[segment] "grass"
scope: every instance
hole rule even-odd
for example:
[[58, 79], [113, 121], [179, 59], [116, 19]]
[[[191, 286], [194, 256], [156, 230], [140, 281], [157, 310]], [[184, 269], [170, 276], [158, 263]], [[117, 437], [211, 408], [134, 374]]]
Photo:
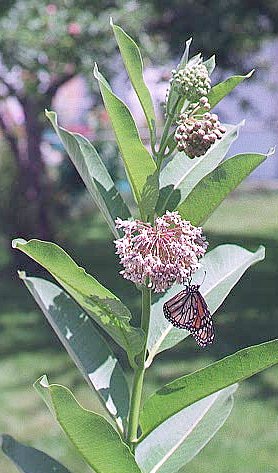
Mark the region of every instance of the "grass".
[[[72, 388], [79, 400], [88, 408], [95, 409], [98, 405], [96, 397], [92, 394], [69, 358], [62, 349], [29, 295], [18, 281], [14, 267], [0, 272], [1, 283], [0, 288], [1, 307], [0, 322], [0, 431], [4, 431], [29, 444], [48, 452], [67, 466], [72, 473], [89, 473], [88, 469], [68, 442], [32, 387], [32, 383], [43, 373], [48, 373], [51, 382], [59, 382]], [[180, 344], [169, 352], [160, 354], [147, 376], [146, 395], [175, 377], [203, 366], [213, 359], [222, 357], [244, 346], [274, 338], [278, 331], [278, 312], [276, 299], [278, 255], [278, 221], [277, 214], [278, 194], [267, 194], [261, 195], [236, 195], [221, 205], [205, 226], [212, 247], [223, 242], [237, 243], [254, 250], [261, 242], [266, 244], [267, 256], [265, 261], [251, 269], [227, 299], [216, 317], [217, 341], [210, 351], [202, 352], [191, 343]], [[235, 471], [239, 473], [278, 473], [277, 436], [277, 419], [278, 367], [274, 367], [241, 384], [235, 398], [235, 405], [231, 415], [221, 430], [209, 444], [190, 464], [184, 471], [203, 473], [216, 470], [220, 473]], [[92, 223], [87, 219], [66, 225], [58, 236], [58, 243], [68, 250], [80, 264], [86, 262], [87, 269], [95, 274], [99, 280], [126, 300], [136, 315], [139, 310], [139, 301], [136, 292], [131, 284], [124, 284], [117, 276], [118, 268], [112, 245], [105, 240], [109, 235], [100, 217], [94, 217]], [[0, 472], [16, 473], [16, 469], [0, 454]], [[25, 267], [27, 260], [21, 259], [21, 267]], [[111, 262], [115, 265], [111, 271]]]
[[261, 400], [251, 400], [247, 398], [241, 390], [236, 395], [236, 399], [232, 414], [224, 426], [211, 442], [190, 464], [189, 468], [191, 473], [204, 473], [208, 471], [217, 471], [223, 473], [229, 473], [232, 471], [239, 473], [245, 473], [249, 472], [258, 473], [277, 473], [278, 469], [277, 442], [277, 407], [268, 402], [267, 404]]
[[[77, 473], [90, 473], [88, 469], [71, 446], [32, 387], [31, 382], [38, 378], [42, 373], [47, 372], [51, 382], [58, 382], [66, 385], [73, 389], [79, 401], [87, 408], [94, 409], [98, 407], [97, 401], [68, 358], [62, 351], [56, 352], [45, 350], [36, 352], [36, 363], [31, 363], [35, 353], [18, 354], [0, 362], [0, 370], [2, 374], [0, 383], [1, 401], [0, 424], [2, 429], [19, 439], [49, 453], [69, 467], [70, 471]], [[197, 473], [204, 473], [216, 470], [221, 473], [227, 473], [233, 471], [240, 473], [262, 473], [278, 471], [278, 457], [275, 453], [277, 446], [277, 401], [273, 395], [264, 400], [260, 396], [260, 378], [267, 375], [268, 382], [276, 391], [278, 387], [278, 369], [274, 367], [261, 376], [257, 376], [251, 381], [243, 383], [236, 395], [235, 405], [232, 414], [222, 429], [210, 443], [190, 464], [190, 472]], [[173, 364], [159, 361], [155, 364], [148, 376], [147, 390], [149, 392], [168, 381], [172, 377], [177, 376], [207, 363], [206, 359], [202, 358], [195, 362], [180, 360], [173, 369]], [[16, 469], [1, 455], [0, 460], [0, 472], [16, 473]]]
[[236, 194], [222, 203], [210, 218], [204, 227], [209, 232], [220, 234], [239, 235], [242, 237], [260, 237], [270, 239], [277, 239], [278, 221], [278, 193], [270, 192], [248, 194], [244, 193]]

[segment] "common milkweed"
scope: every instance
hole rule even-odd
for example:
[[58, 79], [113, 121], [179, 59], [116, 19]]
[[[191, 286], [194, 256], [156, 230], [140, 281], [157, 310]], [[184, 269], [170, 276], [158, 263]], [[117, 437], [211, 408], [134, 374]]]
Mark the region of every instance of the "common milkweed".
[[183, 290], [173, 297], [163, 305], [163, 311], [166, 319], [176, 327], [182, 329], [187, 329], [193, 336], [200, 347], [205, 347], [209, 344], [213, 343], [215, 335], [214, 328], [211, 315], [207, 305], [203, 297], [199, 291], [200, 285], [192, 285], [190, 284]]

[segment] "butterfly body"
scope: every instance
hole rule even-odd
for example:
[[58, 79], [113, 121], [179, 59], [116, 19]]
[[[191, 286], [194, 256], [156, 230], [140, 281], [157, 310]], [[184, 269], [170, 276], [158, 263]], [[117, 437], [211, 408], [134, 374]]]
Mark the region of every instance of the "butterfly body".
[[211, 315], [207, 305], [203, 297], [199, 291], [200, 285], [193, 285], [189, 284], [186, 288], [176, 295], [164, 304], [163, 309], [164, 314], [167, 320], [172, 323], [176, 327], [182, 329], [187, 329], [193, 336], [199, 346], [204, 347], [213, 342], [215, 334]]

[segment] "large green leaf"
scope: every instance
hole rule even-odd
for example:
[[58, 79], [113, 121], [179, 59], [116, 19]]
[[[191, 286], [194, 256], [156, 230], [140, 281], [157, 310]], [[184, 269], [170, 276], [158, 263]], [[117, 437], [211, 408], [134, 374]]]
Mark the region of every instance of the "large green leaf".
[[111, 19], [111, 24], [127, 71], [131, 82], [136, 93], [143, 108], [150, 132], [152, 145], [154, 145], [156, 140], [155, 131], [155, 114], [152, 99], [149, 90], [144, 82], [143, 71], [143, 63], [140, 51], [137, 45], [134, 41], [123, 29], [113, 23]]
[[[251, 70], [248, 74], [244, 75], [241, 75], [233, 76], [220, 83], [216, 84], [211, 90], [208, 95], [208, 99], [212, 109], [214, 107], [226, 96], [238, 85], [246, 79], [250, 78], [255, 70]], [[205, 112], [205, 110], [201, 110], [203, 111], [199, 111], [199, 113]]]
[[233, 394], [237, 388], [237, 385], [233, 385], [201, 400], [184, 409], [164, 422], [140, 442], [136, 449], [135, 454], [136, 461], [145, 473], [172, 473], [178, 471], [198, 454], [203, 447], [209, 442], [223, 424], [229, 415], [233, 405]]
[[130, 361], [142, 350], [144, 336], [142, 331], [131, 326], [130, 321], [131, 316], [129, 311], [125, 305], [111, 292], [100, 284], [94, 277], [86, 273], [84, 269], [78, 266], [68, 254], [56, 244], [37, 240], [31, 240], [27, 242], [21, 239], [17, 239], [13, 241], [13, 247], [20, 250], [35, 260], [51, 273], [52, 275], [62, 286], [99, 325], [121, 346], [127, 351]]
[[95, 148], [86, 138], [79, 134], [70, 132], [58, 125], [56, 112], [46, 111], [46, 116], [49, 119], [73, 163], [85, 184], [90, 194], [102, 213], [114, 235], [118, 238], [119, 233], [115, 226], [115, 220], [118, 216], [123, 219], [127, 219], [131, 216], [129, 210], [115, 186], [107, 170]]
[[154, 173], [156, 169], [156, 165], [153, 159], [141, 141], [136, 125], [132, 116], [127, 106], [114, 94], [106, 81], [95, 66], [94, 74], [99, 83], [101, 93], [114, 130], [117, 141], [124, 163], [126, 171], [136, 202], [140, 204], [141, 197], [143, 189], [148, 177]]
[[225, 156], [231, 145], [237, 138], [239, 129], [241, 124], [234, 126], [227, 126], [227, 131], [223, 137], [219, 140], [209, 149], [205, 155], [194, 159], [189, 159], [185, 154], [180, 152], [176, 154], [166, 167], [162, 171], [160, 177], [160, 195], [157, 206], [157, 212], [161, 215], [167, 210], [171, 211], [177, 208], [180, 203], [187, 197], [200, 180], [218, 166]]
[[[202, 260], [202, 268], [196, 272], [193, 278], [193, 283], [198, 283], [203, 279], [204, 271], [206, 271], [205, 279], [201, 287], [201, 292], [205, 298], [212, 315], [217, 310], [239, 279], [250, 266], [264, 259], [265, 251], [262, 246], [254, 253], [247, 250], [236, 245], [226, 244], [218, 247], [207, 253]], [[151, 362], [156, 354], [175, 345], [189, 335], [188, 331], [176, 328], [166, 320], [163, 314], [163, 304], [185, 287], [181, 285], [175, 285], [164, 294], [157, 302], [152, 305], [148, 343], [149, 356], [147, 362], [148, 366]]]
[[44, 376], [36, 382], [34, 386], [48, 406], [60, 425], [71, 441], [88, 464], [93, 468], [96, 473], [140, 473], [140, 470], [135, 460], [128, 447], [122, 440], [119, 434], [105, 418], [98, 414], [83, 408], [77, 401], [69, 389], [63, 386], [55, 384], [49, 385], [47, 378]]
[[75, 301], [64, 291], [56, 285], [46, 280], [40, 278], [26, 277], [25, 273], [20, 273], [20, 276], [38, 304], [49, 322], [88, 383], [91, 386], [95, 389], [104, 405], [116, 421], [118, 426], [122, 431], [126, 423], [128, 413], [129, 397], [129, 392], [127, 383], [122, 369], [117, 359], [106, 341], [95, 327], [92, 321]]
[[198, 225], [203, 224], [210, 215], [216, 209], [229, 193], [235, 189], [249, 174], [267, 158], [268, 155], [247, 153], [237, 155], [223, 162], [214, 170], [203, 178], [180, 205], [177, 209], [180, 214], [184, 219], [188, 220], [194, 225]]
[[259, 372], [277, 363], [278, 361], [278, 339], [272, 341], [249, 347], [237, 352], [193, 373], [177, 379], [163, 387], [146, 400], [141, 413], [140, 419], [140, 423], [142, 430], [144, 436], [170, 417], [197, 401], [226, 387], [250, 377]]
[[5, 455], [16, 465], [20, 473], [70, 473], [68, 469], [58, 462], [43, 452], [34, 448], [24, 445], [18, 442], [10, 436], [3, 434], [0, 438], [0, 446]]

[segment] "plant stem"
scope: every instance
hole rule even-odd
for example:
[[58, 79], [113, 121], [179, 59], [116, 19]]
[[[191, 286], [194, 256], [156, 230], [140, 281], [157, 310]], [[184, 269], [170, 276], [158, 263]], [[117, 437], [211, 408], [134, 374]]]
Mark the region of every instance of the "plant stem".
[[133, 383], [132, 393], [130, 407], [128, 427], [127, 438], [128, 443], [132, 451], [134, 451], [134, 447], [137, 440], [137, 435], [139, 416], [143, 384], [145, 369], [138, 368], [135, 372]]
[[157, 165], [158, 171], [160, 170], [164, 155], [164, 152], [167, 146], [167, 142], [168, 134], [170, 128], [173, 120], [173, 115], [171, 114], [172, 115], [168, 115], [167, 120], [166, 120], [163, 132], [161, 139], [160, 145], [159, 149], [157, 153]]
[[168, 116], [165, 123], [162, 136], [161, 138], [160, 145], [159, 149], [156, 155], [157, 157], [157, 166], [159, 172], [160, 170], [164, 156], [164, 152], [167, 146], [167, 144], [168, 134], [174, 118], [177, 107], [181, 99], [179, 96], [174, 106], [172, 111]]
[[148, 287], [144, 286], [142, 290], [142, 308], [141, 327], [145, 333], [145, 341], [143, 349], [139, 356], [138, 365], [135, 371], [134, 375], [131, 399], [130, 406], [128, 426], [127, 436], [127, 440], [132, 450], [134, 450], [134, 447], [137, 440], [137, 434], [139, 422], [139, 417], [142, 394], [144, 377], [145, 371], [145, 363], [147, 348], [147, 340], [149, 328], [150, 315], [151, 301], [151, 291]]

